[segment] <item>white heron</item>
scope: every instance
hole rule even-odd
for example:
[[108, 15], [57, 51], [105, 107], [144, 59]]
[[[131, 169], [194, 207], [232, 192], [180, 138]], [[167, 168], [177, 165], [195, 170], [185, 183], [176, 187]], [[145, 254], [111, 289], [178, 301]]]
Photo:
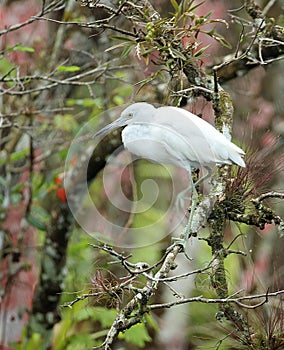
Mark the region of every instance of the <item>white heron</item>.
[[[101, 129], [95, 136], [101, 135], [119, 127], [126, 126], [122, 131], [122, 140], [124, 147], [137, 156], [148, 159], [154, 162], [166, 164], [169, 163], [183, 168], [187, 170], [192, 190], [192, 202], [188, 228], [184, 240], [186, 243], [190, 233], [190, 226], [198, 197], [196, 186], [206, 179], [212, 172], [212, 167], [217, 164], [235, 164], [245, 168], [245, 163], [243, 159], [245, 152], [240, 148], [230, 141], [210, 124], [197, 116], [181, 108], [169, 106], [164, 106], [156, 108], [151, 104], [143, 102], [138, 102], [129, 106], [123, 111], [118, 119]], [[191, 173], [192, 168], [205, 167], [209, 173], [194, 184]]]

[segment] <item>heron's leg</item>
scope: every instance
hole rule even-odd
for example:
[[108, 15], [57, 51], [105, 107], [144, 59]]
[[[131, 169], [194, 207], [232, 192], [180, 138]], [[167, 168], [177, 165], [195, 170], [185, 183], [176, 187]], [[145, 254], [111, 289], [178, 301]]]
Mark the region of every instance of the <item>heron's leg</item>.
[[195, 187], [199, 186], [202, 182], [203, 182], [209, 178], [212, 174], [212, 169], [210, 167], [206, 167], [204, 168], [208, 171], [206, 175], [205, 175], [197, 181], [196, 180]]
[[211, 168], [207, 167], [205, 167], [208, 172], [207, 174], [200, 179], [194, 184], [191, 173], [191, 168], [187, 168], [191, 187], [192, 191], [191, 202], [190, 214], [188, 222], [182, 234], [184, 238], [179, 238], [177, 237], [173, 238], [174, 243], [169, 247], [169, 249], [173, 247], [173, 246], [180, 245], [188, 258], [190, 259], [186, 253], [186, 244], [191, 234], [192, 223], [194, 212], [196, 208], [198, 200], [198, 193], [195, 187], [199, 185], [211, 176], [212, 172]]
[[190, 215], [187, 226], [186, 227], [184, 240], [187, 241], [189, 238], [191, 234], [192, 221], [193, 219], [194, 211], [195, 211], [198, 200], [198, 194], [196, 188], [199, 185], [207, 179], [212, 175], [212, 169], [209, 167], [205, 167], [207, 171], [208, 171], [206, 175], [201, 178], [194, 184], [191, 176], [190, 178], [192, 189], [192, 200], [191, 204]]
[[[189, 184], [190, 186], [186, 188], [179, 193], [178, 192], [177, 198], [175, 204], [175, 206], [177, 210], [180, 209], [185, 210], [185, 203], [183, 203], [187, 200], [191, 200], [192, 198], [192, 192], [194, 187], [192, 179], [191, 168], [190, 169], [187, 165], [187, 170], [190, 182]], [[208, 174], [196, 182], [197, 184], [202, 182], [203, 180], [203, 179], [207, 178]], [[187, 194], [189, 191], [189, 195]]]
[[[186, 243], [189, 238], [191, 233], [191, 228], [194, 212], [195, 211], [198, 200], [198, 194], [196, 189], [196, 185], [194, 183], [192, 179], [192, 177], [190, 177], [190, 179], [192, 190], [192, 196], [191, 203], [190, 214], [187, 226], [186, 227], [186, 228], [184, 236], [184, 240]], [[199, 182], [200, 183], [198, 180], [197, 183]]]
[[[189, 256], [187, 255], [186, 250], [186, 244], [188, 240], [190, 231], [191, 223], [193, 215], [194, 209], [195, 209], [198, 198], [198, 194], [195, 187], [192, 177], [191, 170], [190, 166], [187, 166], [187, 170], [189, 178], [191, 191], [192, 191], [191, 200], [191, 207], [190, 216], [187, 224], [180, 236], [181, 237], [174, 237], [172, 238], [173, 244], [166, 250], [169, 250], [176, 246], [180, 246], [188, 259], [191, 260]], [[189, 190], [187, 189], [183, 191], [182, 190], [182, 194]]]

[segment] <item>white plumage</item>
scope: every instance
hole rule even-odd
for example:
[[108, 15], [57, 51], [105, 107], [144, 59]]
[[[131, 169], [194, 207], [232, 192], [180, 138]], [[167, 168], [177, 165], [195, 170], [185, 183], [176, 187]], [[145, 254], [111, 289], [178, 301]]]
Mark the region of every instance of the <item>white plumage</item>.
[[156, 108], [150, 104], [144, 102], [140, 102], [131, 105], [124, 110], [119, 119], [108, 125], [96, 134], [98, 135], [104, 133], [114, 128], [126, 125], [122, 132], [122, 140], [124, 145], [129, 151], [138, 156], [160, 163], [171, 163], [189, 170], [191, 167], [195, 168], [201, 166], [209, 168], [216, 164], [236, 164], [245, 168], [245, 164], [243, 159], [244, 151], [230, 141], [210, 124], [197, 116], [181, 108], [166, 106]]
[[[186, 242], [190, 235], [191, 224], [198, 197], [195, 185], [200, 183], [212, 173], [212, 167], [216, 164], [236, 164], [242, 167], [246, 167], [243, 158], [245, 152], [240, 148], [231, 142], [221, 133], [215, 129], [212, 125], [193, 114], [181, 108], [166, 106], [156, 108], [152, 105], [144, 102], [139, 102], [129, 106], [123, 111], [118, 119], [101, 130], [95, 135], [97, 136], [118, 127], [125, 126], [122, 132], [122, 140], [125, 147], [132, 153], [140, 157], [145, 158], [158, 163], [171, 163], [184, 168], [188, 171], [192, 192], [192, 197], [191, 210], [189, 220], [184, 237], [178, 244], [185, 246]], [[196, 168], [201, 166], [205, 167], [208, 171], [208, 174], [194, 184], [191, 175], [191, 169]]]

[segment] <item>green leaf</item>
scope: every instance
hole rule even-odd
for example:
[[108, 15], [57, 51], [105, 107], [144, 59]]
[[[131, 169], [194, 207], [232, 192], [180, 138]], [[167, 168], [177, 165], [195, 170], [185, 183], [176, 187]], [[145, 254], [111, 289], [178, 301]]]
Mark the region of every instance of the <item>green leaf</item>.
[[170, 47], [169, 49], [170, 53], [173, 58], [179, 58], [185, 61], [186, 59], [186, 58], [181, 52], [174, 48]]
[[212, 11], [208, 12], [204, 17], [205, 19], [209, 19], [212, 15]]
[[125, 47], [121, 54], [122, 59], [123, 58], [127, 57], [132, 50], [133, 49], [133, 45], [128, 45], [130, 46]]
[[129, 43], [127, 42], [122, 42], [122, 43], [114, 45], [106, 49], [105, 52], [108, 52], [113, 50], [119, 48], [127, 46], [128, 48]]
[[232, 49], [232, 45], [222, 36], [218, 34], [214, 33], [216, 34], [212, 35], [213, 38], [221, 44], [226, 47], [230, 49]]
[[135, 165], [140, 177], [143, 178], [156, 178], [171, 179], [173, 174], [171, 173], [175, 171], [175, 166], [169, 165], [166, 167], [162, 165], [156, 163], [152, 163], [148, 160], [140, 159]]
[[46, 210], [41, 207], [37, 206], [32, 206], [31, 211], [32, 212], [28, 214], [26, 218], [29, 223], [33, 226], [42, 231], [46, 231], [47, 229], [47, 224], [50, 220], [50, 216]]
[[[13, 162], [15, 162], [21, 160], [28, 155], [30, 151], [29, 148], [27, 148], [13, 153], [12, 153], [10, 157], [12, 157], [9, 159]], [[7, 159], [3, 157], [4, 158], [0, 158], [0, 164], [6, 164], [7, 160]]]
[[148, 84], [155, 79], [161, 74], [161, 70], [159, 70], [157, 71], [149, 76], [149, 77], [141, 81], [138, 81], [140, 82], [134, 84], [134, 86], [139, 85], [140, 85], [138, 91], [136, 93], [138, 94], [143, 87]]
[[113, 323], [117, 314], [115, 309], [107, 309], [103, 307], [95, 307], [95, 314], [93, 318], [96, 322], [96, 320], [100, 322], [103, 328], [104, 327], [110, 327]]
[[116, 95], [113, 97], [113, 103], [114, 101], [115, 105], [119, 105], [117, 106], [123, 105], [125, 101], [124, 100], [122, 96]]
[[13, 49], [14, 51], [17, 50], [24, 52], [34, 53], [35, 52], [34, 48], [30, 47], [23, 46], [19, 45], [16, 45]]
[[138, 324], [133, 326], [122, 334], [120, 332], [120, 334], [119, 338], [123, 338], [126, 342], [131, 343], [141, 348], [144, 347], [146, 342], [150, 342], [152, 339], [149, 334], [144, 324]]
[[75, 72], [80, 70], [80, 67], [78, 66], [68, 66], [60, 65], [62, 66], [58, 66], [57, 69], [58, 72]]
[[32, 206], [31, 211], [32, 209], [32, 212], [39, 216], [44, 220], [48, 222], [49, 222], [50, 218], [50, 214], [42, 207], [38, 206]]
[[15, 51], [20, 51], [24, 52], [33, 53], [35, 51], [34, 48], [20, 45], [16, 45], [12, 47], [10, 46], [8, 46], [8, 50]]
[[72, 131], [76, 129], [77, 127], [77, 122], [73, 116], [73, 115], [66, 114], [64, 115], [55, 115], [54, 118], [54, 128], [57, 129], [68, 131]]
[[[6, 79], [8, 80], [12, 78], [15, 78], [17, 74], [16, 71], [16, 69], [13, 63], [6, 58], [4, 57], [0, 59], [0, 73], [1, 73], [6, 76], [5, 77], [4, 82]], [[5, 83], [10, 87], [14, 85], [15, 83], [11, 81], [9, 82], [6, 81]]]
[[95, 344], [93, 338], [92, 340], [92, 336], [88, 334], [75, 334], [70, 337], [69, 336], [68, 343], [69, 343], [66, 349], [67, 350], [82, 350], [89, 349], [93, 348]]
[[86, 320], [91, 319], [95, 321], [99, 321], [101, 324], [103, 328], [110, 327], [112, 324], [116, 316], [116, 311], [113, 309], [107, 309], [103, 307], [84, 307], [86, 308], [79, 310], [81, 311], [76, 312], [75, 317], [76, 321], [82, 321]]
[[39, 350], [44, 348], [43, 345], [43, 341], [41, 335], [38, 333], [32, 333], [32, 337], [31, 335], [29, 338], [28, 344], [24, 344], [26, 345], [25, 348], [26, 350], [30, 350], [39, 349]]
[[30, 153], [30, 149], [28, 148], [24, 149], [23, 150], [12, 153], [11, 158], [12, 161], [15, 162], [21, 160]]
[[210, 36], [217, 41], [222, 45], [230, 49], [232, 48], [231, 44], [221, 35], [215, 32], [215, 28], [207, 32], [205, 30], [204, 33]]
[[12, 193], [14, 193], [21, 192], [25, 186], [25, 184], [23, 183], [17, 183], [16, 185], [12, 186]]
[[176, 12], [180, 11], [179, 10], [179, 6], [176, 0], [170, 0], [172, 5]]
[[79, 243], [70, 245], [69, 252], [69, 254], [79, 256], [77, 255], [83, 251], [83, 250], [88, 248], [89, 247], [89, 243], [86, 241], [80, 241]]
[[202, 55], [207, 48], [211, 46], [209, 43], [208, 45], [207, 45], [204, 47], [203, 47], [194, 53], [194, 57], [198, 57]]
[[29, 224], [30, 224], [36, 228], [42, 231], [46, 231], [47, 228], [41, 221], [31, 214], [28, 214], [28, 216], [26, 218]]
[[157, 46], [153, 46], [141, 52], [141, 56], [143, 56], [143, 57], [155, 51], [156, 49], [157, 51]]
[[[202, 2], [195, 4], [197, 5], [194, 5], [187, 10], [191, 12], [192, 12], [199, 7], [205, 3], [205, 0], [204, 1], [200, 1]], [[193, 1], [190, 3], [192, 4], [195, 2]]]
[[91, 318], [94, 319], [96, 315], [95, 310], [93, 307], [85, 307], [85, 308], [78, 311], [74, 316], [74, 320], [76, 320], [76, 322], [79, 322], [87, 320]]
[[69, 106], [74, 106], [74, 105], [86, 107], [92, 107], [97, 105], [97, 103], [96, 99], [89, 98], [85, 98], [83, 99], [70, 99], [66, 101], [66, 105]]
[[135, 45], [137, 44], [135, 40], [125, 37], [119, 36], [114, 36], [116, 35], [109, 37], [114, 40], [114, 39], [119, 40], [125, 42], [133, 43]]
[[157, 332], [159, 331], [159, 326], [155, 319], [150, 315], [148, 314], [145, 315], [145, 319], [146, 321], [148, 326], [152, 328]]

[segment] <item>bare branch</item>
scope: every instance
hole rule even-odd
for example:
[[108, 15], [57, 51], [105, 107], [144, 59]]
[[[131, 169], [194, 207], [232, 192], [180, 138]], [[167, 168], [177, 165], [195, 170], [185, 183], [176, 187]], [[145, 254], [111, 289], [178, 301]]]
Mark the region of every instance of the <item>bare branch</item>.
[[47, 14], [51, 12], [58, 11], [64, 8], [65, 6], [65, 1], [63, 0], [53, 0], [48, 6], [44, 8], [35, 16], [33, 16], [29, 19], [21, 23], [20, 23], [10, 26], [4, 30], [0, 31], [0, 36], [11, 32], [17, 30], [38, 20], [38, 18], [42, 17], [42, 16]]
[[259, 203], [260, 202], [268, 198], [277, 198], [284, 199], [284, 193], [283, 193], [272, 191], [265, 193], [261, 195], [257, 198], [256, 197], [255, 202]]
[[[233, 303], [245, 308], [252, 309], [259, 307], [268, 301], [269, 298], [276, 297], [284, 294], [284, 290], [281, 290], [274, 292], [255, 295], [246, 296], [235, 298], [228, 297], [223, 299], [213, 298], [204, 298], [200, 296], [199, 297], [185, 298], [182, 300], [175, 300], [177, 301], [161, 304], [153, 304], [147, 307], [150, 312], [151, 311], [157, 309], [165, 308], [169, 308], [173, 306], [178, 305], [195, 302], [207, 303], [224, 304]], [[248, 305], [241, 303], [244, 301], [250, 301], [261, 298], [266, 298], [262, 301], [254, 305]]]

